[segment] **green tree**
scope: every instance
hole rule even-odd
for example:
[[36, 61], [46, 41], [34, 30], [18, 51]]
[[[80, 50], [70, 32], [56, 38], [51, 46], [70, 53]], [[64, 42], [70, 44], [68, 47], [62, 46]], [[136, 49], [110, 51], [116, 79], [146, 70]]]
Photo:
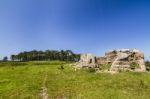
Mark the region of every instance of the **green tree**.
[[27, 61], [42, 60], [54, 60], [69, 61], [75, 61], [79, 60], [79, 56], [81, 55], [73, 53], [71, 50], [63, 50], [59, 51], [55, 50], [49, 50], [43, 51], [31, 50], [33, 51], [28, 51], [20, 52], [19, 54], [15, 55], [11, 55], [11, 60], [14, 61], [14, 60], [19, 61]]
[[8, 57], [6, 55], [4, 58], [3, 56], [3, 61], [8, 61]]
[[12, 61], [15, 61], [16, 60], [16, 56], [15, 55], [11, 55], [11, 57], [10, 57]]

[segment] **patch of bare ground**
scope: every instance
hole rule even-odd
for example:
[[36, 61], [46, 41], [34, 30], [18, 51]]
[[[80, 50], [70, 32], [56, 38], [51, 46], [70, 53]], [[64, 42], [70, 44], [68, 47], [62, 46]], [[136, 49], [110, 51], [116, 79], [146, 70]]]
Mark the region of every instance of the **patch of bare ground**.
[[49, 99], [48, 96], [46, 84], [47, 78], [47, 74], [46, 74], [43, 81], [41, 89], [40, 94], [41, 99]]

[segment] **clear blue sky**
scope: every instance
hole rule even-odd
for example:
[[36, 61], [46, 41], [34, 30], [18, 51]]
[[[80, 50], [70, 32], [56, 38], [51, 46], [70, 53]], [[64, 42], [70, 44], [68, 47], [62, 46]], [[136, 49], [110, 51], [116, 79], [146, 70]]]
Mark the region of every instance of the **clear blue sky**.
[[85, 53], [89, 52], [98, 55], [103, 55], [105, 51], [109, 49], [122, 48], [135, 48], [139, 49], [144, 52], [146, 57], [150, 57], [150, 0], [0, 0], [0, 57], [20, 52], [21, 51], [36, 49], [39, 50], [54, 49], [58, 50], [63, 49], [70, 49], [77, 53]]

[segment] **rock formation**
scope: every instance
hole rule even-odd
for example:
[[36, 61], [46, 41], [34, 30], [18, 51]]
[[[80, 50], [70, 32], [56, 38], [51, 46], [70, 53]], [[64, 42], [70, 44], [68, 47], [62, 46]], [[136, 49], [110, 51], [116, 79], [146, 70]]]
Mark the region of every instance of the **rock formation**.
[[91, 54], [81, 54], [80, 57], [80, 61], [77, 63], [75, 65], [76, 68], [87, 68], [85, 67], [90, 68], [95, 68], [97, 62], [96, 61], [97, 59], [95, 58], [97, 57]]
[[144, 61], [144, 54], [138, 50], [134, 49], [118, 49], [116, 50], [111, 50], [107, 52], [106, 52], [104, 57], [97, 57], [91, 54], [81, 54], [80, 59], [80, 60], [75, 66], [75, 67], [80, 68], [86, 67], [91, 68], [95, 68], [99, 65], [100, 66], [103, 64], [111, 64], [111, 68], [109, 69], [110, 71], [127, 70], [131, 70], [131, 63], [133, 63], [133, 62], [138, 64], [138, 67], [135, 68], [135, 71], [146, 71]]
[[107, 56], [106, 60], [107, 58], [106, 62], [108, 61], [109, 63], [110, 61], [111, 65], [110, 71], [125, 70], [129, 70], [131, 69], [130, 64], [134, 62], [138, 64], [140, 66], [135, 68], [137, 69], [135, 70], [141, 71], [145, 71], [146, 69], [145, 70], [144, 59], [144, 54], [138, 50], [134, 49], [119, 49], [117, 50], [113, 50], [106, 53], [106, 58]]

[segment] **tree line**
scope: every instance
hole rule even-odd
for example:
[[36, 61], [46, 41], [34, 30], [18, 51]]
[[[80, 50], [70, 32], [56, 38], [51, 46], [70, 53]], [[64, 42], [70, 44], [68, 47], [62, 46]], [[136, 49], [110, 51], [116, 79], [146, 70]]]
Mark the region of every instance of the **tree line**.
[[30, 51], [27, 51], [21, 52], [16, 55], [11, 55], [11, 60], [14, 61], [49, 61], [53, 60], [68, 61], [78, 61], [80, 56], [80, 54], [76, 54], [70, 50], [59, 50], [61, 51], [55, 50], [51, 50], [41, 51], [34, 50]]

